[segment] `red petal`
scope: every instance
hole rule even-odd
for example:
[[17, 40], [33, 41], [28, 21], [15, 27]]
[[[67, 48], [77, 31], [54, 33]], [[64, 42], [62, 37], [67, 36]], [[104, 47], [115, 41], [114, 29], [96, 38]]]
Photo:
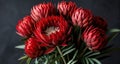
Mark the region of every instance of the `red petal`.
[[56, 49], [54, 48], [50, 48], [46, 50], [45, 53], [46, 54], [48, 54], [54, 51]]

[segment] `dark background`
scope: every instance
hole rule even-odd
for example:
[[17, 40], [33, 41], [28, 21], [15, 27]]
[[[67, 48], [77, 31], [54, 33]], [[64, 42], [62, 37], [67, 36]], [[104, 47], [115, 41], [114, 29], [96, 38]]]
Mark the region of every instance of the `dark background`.
[[[17, 59], [24, 54], [24, 51], [23, 50], [15, 49], [15, 46], [18, 45], [22, 44], [22, 42], [20, 40], [20, 36], [19, 36], [14, 32], [16, 32], [15, 27], [18, 20], [24, 17], [24, 16], [29, 14], [30, 10], [32, 7], [32, 6], [36, 4], [45, 1], [43, 0], [0, 0], [0, 64], [19, 64], [19, 61]], [[120, 28], [120, 0], [72, 0], [77, 3], [78, 6], [82, 6], [82, 7], [90, 9], [95, 14], [93, 15], [97, 15], [105, 18], [107, 21], [109, 25], [109, 28]], [[116, 52], [111, 55], [112, 56], [103, 60], [102, 61], [103, 64], [120, 64], [120, 52]], [[114, 47], [120, 47], [120, 43], [119, 40], [120, 42], [119, 38], [120, 40], [120, 35], [115, 38], [115, 39], [110, 42], [109, 43], [109, 44], [113, 44]], [[59, 1], [61, 0], [50, 0], [55, 4]]]

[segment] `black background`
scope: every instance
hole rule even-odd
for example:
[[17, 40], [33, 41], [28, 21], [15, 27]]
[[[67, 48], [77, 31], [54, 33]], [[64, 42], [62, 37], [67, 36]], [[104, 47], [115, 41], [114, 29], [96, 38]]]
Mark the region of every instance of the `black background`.
[[[15, 28], [17, 21], [30, 13], [30, 8], [31, 10], [32, 6], [36, 4], [45, 1], [43, 0], [0, 0], [0, 64], [19, 64], [19, 61], [17, 59], [24, 54], [24, 50], [15, 49], [15, 46], [18, 45], [19, 45], [23, 43], [20, 41], [20, 36], [19, 36], [14, 32], [16, 32]], [[110, 28], [120, 28], [120, 0], [71, 0], [75, 2], [76, 2], [79, 7], [82, 6], [82, 7], [90, 9], [95, 14], [93, 15], [97, 15], [103, 17], [107, 20], [109, 27]], [[111, 55], [112, 56], [103, 60], [102, 61], [103, 64], [120, 64], [120, 52], [116, 52]], [[110, 42], [109, 43], [109, 44], [113, 44], [114, 47], [120, 47], [120, 43], [119, 40], [120, 42], [119, 38], [120, 40], [120, 35], [115, 38], [115, 39]], [[57, 1], [61, 1], [59, 0], [48, 0], [51, 1], [55, 4], [59, 2]]]

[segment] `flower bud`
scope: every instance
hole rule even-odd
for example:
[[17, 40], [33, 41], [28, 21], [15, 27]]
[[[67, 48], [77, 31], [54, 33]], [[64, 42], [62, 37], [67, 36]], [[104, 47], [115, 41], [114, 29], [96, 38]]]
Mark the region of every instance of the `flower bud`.
[[33, 8], [31, 10], [31, 17], [36, 21], [38, 21], [42, 18], [44, 18], [48, 16], [54, 15], [55, 13], [56, 12], [52, 3], [42, 3], [44, 4], [40, 4], [33, 6]]
[[94, 51], [99, 50], [103, 48], [107, 42], [107, 37], [104, 30], [101, 29], [97, 27], [91, 26], [87, 28], [86, 28], [82, 35], [82, 38], [88, 47], [89, 49]]
[[92, 19], [93, 15], [92, 14], [89, 10], [82, 8], [78, 8], [78, 9], [74, 11], [72, 15], [72, 19], [73, 25], [76, 25], [82, 27], [80, 28], [84, 28], [88, 26], [92, 23]]
[[17, 34], [23, 37], [30, 37], [31, 36], [34, 29], [34, 25], [35, 23], [31, 17], [29, 16], [24, 17], [23, 19], [19, 20], [17, 25], [16, 26]]
[[38, 57], [42, 55], [44, 51], [44, 48], [43, 50], [41, 46], [40, 46], [38, 41], [34, 38], [30, 38], [26, 41], [25, 46], [25, 52], [30, 58], [34, 58]]
[[57, 8], [60, 14], [63, 15], [67, 16], [71, 16], [73, 12], [77, 7], [75, 3], [70, 1], [70, 2], [63, 1], [59, 3], [58, 2]]

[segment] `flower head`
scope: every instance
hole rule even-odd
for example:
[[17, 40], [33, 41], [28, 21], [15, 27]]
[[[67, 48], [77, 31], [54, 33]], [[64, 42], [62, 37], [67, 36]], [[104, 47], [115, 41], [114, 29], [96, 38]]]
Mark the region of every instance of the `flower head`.
[[31, 10], [31, 17], [36, 21], [38, 21], [42, 18], [44, 18], [48, 16], [54, 15], [55, 13], [56, 12], [54, 7], [52, 3], [41, 3], [43, 4], [39, 4], [34, 6], [33, 7]]
[[60, 14], [67, 16], [71, 16], [73, 12], [77, 7], [75, 3], [70, 1], [71, 2], [61, 1], [63, 2], [58, 3], [57, 8]]
[[24, 17], [23, 19], [19, 20], [18, 24], [16, 26], [17, 34], [18, 34], [23, 37], [30, 37], [34, 29], [34, 25], [35, 23], [31, 17], [29, 16]]
[[72, 18], [73, 25], [76, 25], [81, 27], [84, 28], [88, 26], [92, 23], [92, 16], [93, 18], [92, 12], [89, 11], [89, 10], [82, 8], [78, 8], [78, 9], [74, 11], [71, 18]]
[[70, 33], [69, 26], [65, 19], [62, 17], [56, 16], [52, 16], [50, 17], [44, 18], [40, 20], [40, 21], [36, 23], [36, 28], [34, 33], [36, 37], [36, 39], [37, 37], [39, 41], [43, 43], [47, 46], [52, 46], [61, 45], [65, 43], [66, 40], [67, 42], [67, 39], [66, 39]]
[[87, 29], [83, 32], [82, 38], [88, 47], [89, 49], [94, 51], [99, 50], [103, 48], [107, 42], [107, 37], [104, 30], [101, 29], [97, 27], [91, 26], [89, 28], [85, 28]]
[[30, 38], [26, 41], [25, 46], [25, 53], [31, 58], [35, 58], [41, 56], [44, 52], [44, 48], [43, 50], [39, 43], [35, 38]]

